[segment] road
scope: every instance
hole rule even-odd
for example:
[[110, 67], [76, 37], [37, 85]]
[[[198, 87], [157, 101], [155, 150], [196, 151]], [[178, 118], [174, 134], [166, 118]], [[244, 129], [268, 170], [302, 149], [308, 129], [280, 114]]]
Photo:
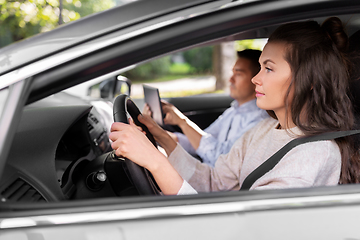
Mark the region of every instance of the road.
[[[171, 92], [175, 91], [194, 90], [214, 91], [215, 90], [215, 86], [216, 80], [214, 76], [208, 76], [204, 77], [188, 78], [174, 80], [172, 81], [152, 83], [147, 83], [145, 84], [159, 89], [160, 94], [163, 93]], [[136, 97], [143, 97], [143, 89], [142, 84], [133, 84], [131, 88], [131, 96], [135, 98]]]

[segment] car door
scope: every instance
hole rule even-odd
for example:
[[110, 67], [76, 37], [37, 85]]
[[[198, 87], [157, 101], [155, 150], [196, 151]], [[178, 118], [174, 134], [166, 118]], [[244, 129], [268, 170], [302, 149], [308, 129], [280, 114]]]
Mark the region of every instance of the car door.
[[[228, 239], [293, 239], [297, 240], [308, 239], [358, 239], [357, 218], [360, 213], [359, 200], [359, 195], [357, 187], [351, 186], [347, 188], [338, 187], [316, 188], [311, 191], [305, 189], [296, 191], [292, 190], [279, 191], [275, 190], [265, 190], [260, 194], [256, 192], [233, 193], [205, 194], [197, 196], [173, 196], [154, 198], [109, 199], [97, 201], [82, 201], [70, 203], [42, 204], [33, 205], [31, 210], [25, 206], [7, 204], [2, 207], [0, 240], [19, 239], [82, 239], [124, 239], [128, 240], [145, 239]], [[342, 219], [341, 224], [334, 217]], [[10, 212], [6, 213], [7, 209], [18, 213]]]

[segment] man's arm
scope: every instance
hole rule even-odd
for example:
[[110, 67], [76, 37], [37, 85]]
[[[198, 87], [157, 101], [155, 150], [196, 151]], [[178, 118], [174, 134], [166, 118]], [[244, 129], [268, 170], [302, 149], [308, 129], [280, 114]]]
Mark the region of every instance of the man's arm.
[[178, 125], [181, 129], [184, 134], [186, 135], [189, 140], [189, 141], [196, 151], [197, 148], [198, 149], [202, 136], [205, 135], [205, 132], [201, 129], [193, 122], [187, 118], [180, 124]]
[[199, 147], [200, 141], [203, 135], [205, 135], [205, 132], [201, 129], [193, 122], [189, 119], [182, 113], [173, 105], [169, 103], [162, 101], [163, 109], [163, 111], [166, 115], [164, 119], [164, 123], [167, 124], [173, 125], [177, 125], [181, 128], [182, 132], [186, 135], [194, 149], [196, 149]]

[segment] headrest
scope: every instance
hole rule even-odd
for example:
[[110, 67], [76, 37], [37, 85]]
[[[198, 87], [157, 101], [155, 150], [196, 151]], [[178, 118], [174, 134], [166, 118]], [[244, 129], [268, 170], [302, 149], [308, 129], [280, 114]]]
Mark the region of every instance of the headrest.
[[360, 117], [360, 30], [356, 32], [349, 38], [349, 58], [351, 66], [350, 73], [350, 84], [349, 82], [351, 95], [350, 97], [353, 103], [354, 111], [356, 117]]

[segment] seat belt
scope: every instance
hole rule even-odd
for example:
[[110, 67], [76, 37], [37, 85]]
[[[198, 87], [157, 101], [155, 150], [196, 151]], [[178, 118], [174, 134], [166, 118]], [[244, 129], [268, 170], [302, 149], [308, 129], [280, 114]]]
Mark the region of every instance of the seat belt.
[[346, 131], [330, 132], [313, 136], [303, 137], [298, 138], [291, 141], [284, 146], [259, 166], [252, 172], [246, 177], [240, 189], [241, 190], [249, 190], [256, 180], [263, 176], [277, 165], [287, 152], [288, 152], [295, 147], [301, 144], [311, 142], [317, 141], [332, 140], [338, 138], [354, 135], [360, 133], [360, 130], [349, 130], [351, 131]]

